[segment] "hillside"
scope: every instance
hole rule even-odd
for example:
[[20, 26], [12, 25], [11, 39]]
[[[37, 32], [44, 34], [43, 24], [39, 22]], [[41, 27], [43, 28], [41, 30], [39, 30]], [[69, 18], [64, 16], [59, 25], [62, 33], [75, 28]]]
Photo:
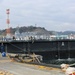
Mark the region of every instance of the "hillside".
[[[14, 34], [16, 30], [20, 29], [19, 30], [20, 33], [25, 32], [36, 32], [38, 34], [51, 34], [51, 36], [54, 32], [53, 31], [49, 31], [42, 27], [38, 27], [30, 26], [27, 27], [25, 26], [22, 27], [10, 28], [12, 34]], [[0, 30], [0, 35], [5, 35], [6, 34], [6, 30]]]
[[75, 31], [66, 31], [62, 32], [57, 32], [57, 34], [62, 35], [67, 35], [74, 34], [75, 36]]
[[[50, 31], [46, 30], [44, 27], [40, 27], [28, 26], [29, 27], [24, 26], [22, 27], [10, 28], [12, 34], [14, 34], [17, 29], [19, 29], [19, 31], [20, 33], [25, 32], [36, 32], [36, 33], [41, 35], [42, 34], [48, 34], [52, 35], [52, 34], [65, 35], [75, 34], [75, 31], [66, 31], [62, 32]], [[6, 34], [6, 30], [0, 30], [0, 35], [5, 35]]]

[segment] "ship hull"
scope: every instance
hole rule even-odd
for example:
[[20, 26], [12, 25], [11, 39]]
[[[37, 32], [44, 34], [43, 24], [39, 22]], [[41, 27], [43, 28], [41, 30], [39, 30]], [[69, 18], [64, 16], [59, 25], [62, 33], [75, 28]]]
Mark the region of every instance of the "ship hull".
[[5, 52], [10, 53], [35, 53], [43, 56], [43, 59], [46, 60], [58, 59], [62, 59], [75, 58], [75, 40], [54, 40], [50, 41], [46, 40], [36, 40], [32, 41], [17, 41], [3, 42], [3, 43], [5, 47]]

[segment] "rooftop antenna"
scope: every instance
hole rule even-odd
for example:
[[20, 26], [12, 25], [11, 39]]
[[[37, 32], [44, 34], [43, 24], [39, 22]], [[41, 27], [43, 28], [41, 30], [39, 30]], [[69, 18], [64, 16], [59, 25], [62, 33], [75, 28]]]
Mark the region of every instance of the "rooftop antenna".
[[37, 25], [38, 24], [35, 24], [35, 28]]

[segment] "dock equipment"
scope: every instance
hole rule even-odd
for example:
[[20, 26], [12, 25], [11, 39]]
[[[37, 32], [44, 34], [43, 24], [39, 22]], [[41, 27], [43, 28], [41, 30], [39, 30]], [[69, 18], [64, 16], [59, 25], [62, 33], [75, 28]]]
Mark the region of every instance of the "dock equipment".
[[37, 55], [34, 53], [32, 54], [8, 54], [8, 57], [13, 60], [18, 62], [27, 63], [33, 62], [34, 63], [41, 63], [42, 60], [42, 56], [41, 55]]

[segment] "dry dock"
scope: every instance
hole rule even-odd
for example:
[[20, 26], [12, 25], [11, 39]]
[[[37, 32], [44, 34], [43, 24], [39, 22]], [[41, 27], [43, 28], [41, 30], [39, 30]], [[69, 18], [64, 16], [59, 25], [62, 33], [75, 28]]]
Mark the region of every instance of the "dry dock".
[[[60, 69], [58, 69], [50, 67], [50, 68], [42, 66], [32, 65], [30, 64], [20, 63], [12, 61], [7, 57], [1, 57], [0, 55], [0, 75], [65, 75]], [[3, 74], [1, 72], [1, 71], [5, 73]], [[6, 73], [8, 74], [5, 74]]]

